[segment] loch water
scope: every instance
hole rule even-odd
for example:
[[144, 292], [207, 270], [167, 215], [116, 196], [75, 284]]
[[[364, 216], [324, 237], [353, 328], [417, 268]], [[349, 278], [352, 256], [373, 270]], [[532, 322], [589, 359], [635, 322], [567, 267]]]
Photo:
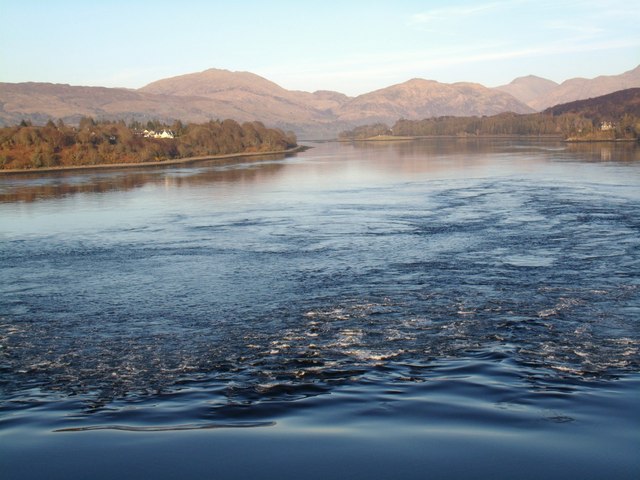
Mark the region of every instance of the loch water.
[[398, 142], [314, 143], [303, 153], [161, 167], [0, 176], [0, 474], [4, 479], [135, 478], [369, 479], [482, 478], [640, 479], [640, 148], [634, 143], [575, 144], [525, 139], [425, 139]]

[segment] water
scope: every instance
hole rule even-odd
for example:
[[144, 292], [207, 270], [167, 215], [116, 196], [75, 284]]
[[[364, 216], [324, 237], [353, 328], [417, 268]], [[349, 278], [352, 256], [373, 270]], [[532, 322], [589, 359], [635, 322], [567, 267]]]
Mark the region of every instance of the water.
[[640, 473], [640, 351], [640, 151], [636, 145], [591, 144], [583, 145], [512, 140], [432, 140], [360, 144], [322, 144], [295, 156], [152, 169], [93, 171], [0, 177], [0, 470], [5, 478], [211, 477], [216, 478], [473, 478], [637, 478]]

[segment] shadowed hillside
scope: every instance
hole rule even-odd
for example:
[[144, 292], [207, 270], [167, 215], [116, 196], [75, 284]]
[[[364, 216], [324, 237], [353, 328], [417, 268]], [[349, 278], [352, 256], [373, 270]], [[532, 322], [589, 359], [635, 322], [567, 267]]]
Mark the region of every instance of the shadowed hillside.
[[625, 115], [632, 115], [640, 118], [640, 88], [632, 88], [593, 98], [576, 101], [558, 105], [546, 109], [544, 113], [555, 115], [559, 115], [567, 113], [576, 113], [595, 120], [608, 121], [613, 121], [621, 119]]

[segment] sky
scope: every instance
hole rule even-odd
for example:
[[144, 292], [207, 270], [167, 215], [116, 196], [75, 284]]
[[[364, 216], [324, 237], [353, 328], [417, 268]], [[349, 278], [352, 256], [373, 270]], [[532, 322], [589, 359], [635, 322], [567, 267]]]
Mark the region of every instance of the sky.
[[393, 1], [224, 0], [152, 0], [0, 0], [0, 82], [38, 81], [79, 85], [138, 88], [155, 80], [214, 68], [254, 72], [290, 90], [333, 90], [354, 96], [414, 78], [423, 78], [445, 82], [470, 81], [493, 87], [511, 82], [514, 78], [531, 74], [561, 82], [570, 78], [620, 74], [640, 65], [640, 1], [509, 0]]

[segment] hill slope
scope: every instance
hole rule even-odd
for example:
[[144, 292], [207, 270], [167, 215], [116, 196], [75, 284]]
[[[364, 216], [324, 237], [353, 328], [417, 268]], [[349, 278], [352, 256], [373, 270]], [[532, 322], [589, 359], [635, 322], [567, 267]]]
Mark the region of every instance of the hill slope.
[[625, 89], [640, 87], [640, 66], [618, 75], [599, 76], [593, 79], [575, 78], [567, 80], [558, 85], [549, 80], [531, 76], [518, 78], [507, 85], [496, 87], [496, 89], [509, 93], [535, 110], [540, 111], [552, 106], [584, 99], [597, 97]]
[[508, 94], [473, 83], [462, 83], [446, 84], [424, 79], [413, 79], [405, 82], [359, 96], [341, 106], [338, 112], [338, 118], [345, 122], [376, 122], [391, 123], [401, 118], [412, 119], [449, 115], [458, 116], [487, 115], [509, 111], [519, 113], [528, 113], [532, 110]]
[[157, 94], [188, 96], [201, 96], [214, 97], [219, 93], [244, 91], [275, 96], [287, 96], [287, 90], [264, 78], [249, 72], [233, 72], [226, 70], [211, 69], [201, 72], [187, 74], [158, 80], [143, 87], [138, 91]]
[[523, 77], [518, 77], [508, 84], [495, 88], [498, 90], [508, 93], [529, 106], [533, 106], [530, 104], [543, 96], [547, 95], [559, 86], [556, 82], [532, 75], [530, 75]]
[[170, 120], [177, 118], [182, 118], [200, 122], [209, 120], [214, 113], [214, 118], [243, 118], [248, 116], [230, 104], [221, 105], [203, 97], [181, 97], [166, 95], [145, 93], [139, 91], [115, 88], [71, 86], [64, 84], [34, 83], [0, 83], [0, 124], [16, 124], [22, 119], [29, 119], [37, 123], [43, 123], [52, 118], [61, 118], [67, 122], [77, 123], [82, 116], [90, 116], [103, 119], [147, 120], [151, 119]]
[[546, 109], [543, 113], [556, 116], [567, 113], [573, 113], [599, 121], [619, 121], [626, 115], [632, 115], [640, 118], [640, 88], [630, 88], [601, 96], [584, 100], [580, 100], [554, 106]]
[[210, 69], [205, 71], [159, 80], [141, 88], [139, 92], [185, 97], [194, 97], [205, 98], [222, 106], [232, 106], [246, 116], [285, 128], [294, 128], [305, 125], [319, 125], [335, 121], [332, 111], [350, 99], [341, 93], [323, 91], [312, 93], [287, 90], [264, 78], [249, 72], [233, 72], [226, 70]]

